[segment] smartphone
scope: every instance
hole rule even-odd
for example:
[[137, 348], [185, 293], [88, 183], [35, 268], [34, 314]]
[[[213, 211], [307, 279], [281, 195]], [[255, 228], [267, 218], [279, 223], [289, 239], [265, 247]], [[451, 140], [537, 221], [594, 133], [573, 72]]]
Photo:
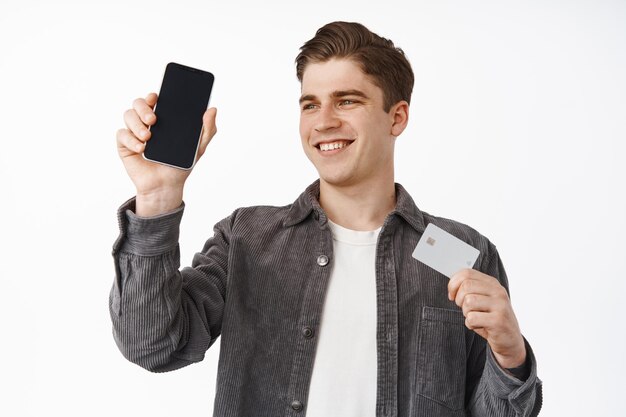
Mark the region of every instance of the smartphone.
[[146, 143], [143, 156], [148, 160], [186, 170], [192, 169], [195, 162], [202, 132], [202, 117], [207, 108], [215, 77], [209, 72], [170, 62], [166, 67], [158, 99], [154, 110], [157, 119], [155, 124], [149, 127], [152, 136]]

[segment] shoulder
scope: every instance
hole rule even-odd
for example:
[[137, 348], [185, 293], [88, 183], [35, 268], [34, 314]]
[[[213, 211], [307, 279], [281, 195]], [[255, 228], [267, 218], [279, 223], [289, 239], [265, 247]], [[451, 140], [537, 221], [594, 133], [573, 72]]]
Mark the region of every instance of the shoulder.
[[237, 208], [233, 214], [236, 218], [236, 223], [247, 224], [253, 223], [251, 225], [271, 223], [282, 223], [289, 212], [293, 204], [290, 204], [282, 206], [258, 205]]
[[293, 204], [282, 206], [258, 205], [252, 206], [240, 207], [233, 211], [232, 214], [221, 221], [216, 226], [217, 228], [226, 229], [232, 234], [237, 235], [255, 235], [259, 233], [277, 232], [281, 228], [283, 228], [283, 224]]
[[434, 215], [420, 209], [415, 202], [407, 190], [400, 184], [396, 182], [396, 191], [397, 199], [395, 212], [417, 231], [420, 236], [426, 228], [431, 223], [479, 250], [481, 254], [486, 254], [493, 246], [489, 240], [475, 229], [461, 222], [443, 217]]

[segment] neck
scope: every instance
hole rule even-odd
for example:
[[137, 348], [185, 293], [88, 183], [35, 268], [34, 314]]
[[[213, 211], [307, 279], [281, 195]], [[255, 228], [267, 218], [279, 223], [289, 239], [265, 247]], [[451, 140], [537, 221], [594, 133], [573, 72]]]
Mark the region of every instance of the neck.
[[396, 200], [394, 179], [393, 178], [360, 184], [346, 186], [334, 185], [320, 179], [320, 193], [319, 202], [331, 221], [339, 225], [352, 230], [363, 231], [374, 230], [382, 226], [387, 215], [395, 208]]

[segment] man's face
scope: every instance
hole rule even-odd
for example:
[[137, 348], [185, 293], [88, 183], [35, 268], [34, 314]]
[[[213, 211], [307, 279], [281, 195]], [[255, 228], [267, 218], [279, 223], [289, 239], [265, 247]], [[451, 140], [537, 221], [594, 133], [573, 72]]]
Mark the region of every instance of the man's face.
[[388, 113], [383, 110], [383, 91], [366, 76], [357, 64], [348, 59], [333, 59], [326, 62], [309, 64], [303, 73], [302, 84], [300, 132], [303, 147], [306, 154], [318, 171], [321, 181], [337, 186], [348, 186], [375, 182], [381, 179], [393, 179], [393, 153], [395, 138], [393, 129], [396, 105]]

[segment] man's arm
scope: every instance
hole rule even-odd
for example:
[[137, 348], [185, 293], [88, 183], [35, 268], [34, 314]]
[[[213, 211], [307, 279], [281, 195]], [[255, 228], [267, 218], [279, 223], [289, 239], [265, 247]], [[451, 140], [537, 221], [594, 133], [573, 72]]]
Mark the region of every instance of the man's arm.
[[[206, 350], [220, 333], [225, 290], [229, 221], [225, 221], [216, 226], [216, 235], [206, 243], [203, 253], [194, 257], [194, 267], [179, 271], [180, 257], [178, 242], [179, 227], [184, 207], [182, 200], [184, 185], [191, 171], [179, 169], [146, 160], [142, 154], [151, 136], [149, 127], [158, 121], [154, 111], [158, 96], [152, 92], [144, 99], [138, 98], [124, 114], [126, 128], [118, 130], [116, 137], [118, 154], [127, 172], [137, 189], [136, 197], [126, 202], [118, 211], [120, 234], [113, 248], [116, 276], [110, 296], [110, 307], [115, 339], [120, 349], [128, 359], [152, 371], [165, 371], [181, 367], [202, 359]], [[202, 116], [203, 128], [196, 159], [201, 157], [216, 132], [216, 108], [210, 108]]]
[[179, 271], [180, 257], [178, 241], [179, 227], [185, 204], [170, 212], [146, 218], [134, 215], [135, 199], [131, 199], [121, 206], [118, 212], [120, 235], [113, 247], [116, 273], [115, 281], [110, 294], [110, 311], [113, 324], [113, 336], [120, 350], [127, 359], [153, 372], [163, 372], [179, 368], [203, 359], [205, 352], [220, 334], [225, 298], [228, 251], [232, 216], [215, 225], [215, 235], [206, 242], [201, 253], [195, 255], [192, 265]]
[[[463, 310], [466, 320], [466, 326], [482, 337], [476, 337], [468, 355], [468, 379], [467, 384], [470, 395], [467, 402], [469, 411], [475, 416], [507, 416], [516, 417], [537, 415], [541, 407], [541, 382], [538, 378], [536, 362], [532, 349], [520, 331], [510, 303], [507, 276], [495, 246], [491, 244], [479, 271], [465, 271], [452, 278], [449, 287], [451, 296]], [[507, 368], [521, 367], [529, 374], [525, 380], [518, 379]], [[474, 316], [472, 320], [468, 320], [468, 316]]]

